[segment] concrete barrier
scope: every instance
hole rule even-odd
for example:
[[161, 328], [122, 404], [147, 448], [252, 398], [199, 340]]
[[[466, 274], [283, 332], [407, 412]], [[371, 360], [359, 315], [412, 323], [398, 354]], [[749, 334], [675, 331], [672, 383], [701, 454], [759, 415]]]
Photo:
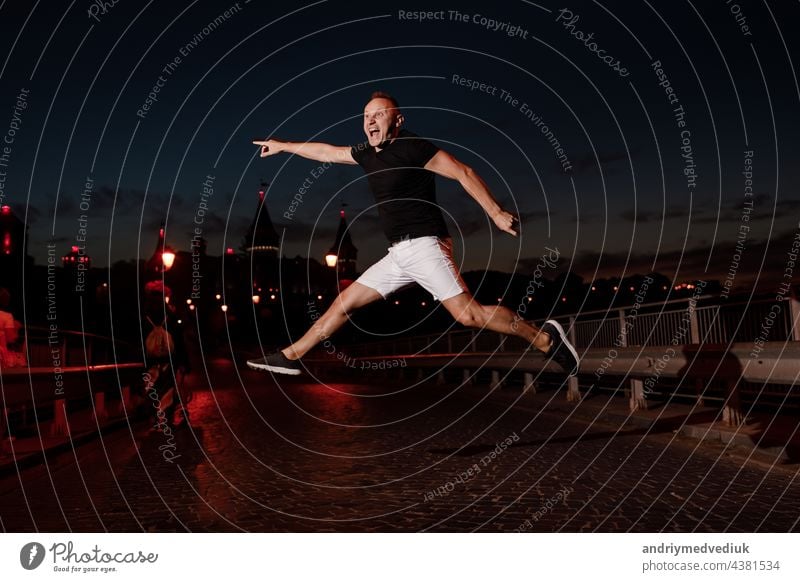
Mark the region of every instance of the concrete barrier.
[[[50, 436], [64, 436], [69, 434], [68, 413], [68, 402], [89, 399], [92, 403], [93, 413], [98, 420], [107, 418], [111, 415], [120, 415], [125, 408], [125, 399], [129, 398], [130, 386], [140, 380], [143, 363], [122, 363], [97, 365], [88, 367], [74, 366], [56, 369], [49, 367], [15, 368], [3, 370], [0, 374], [0, 436], [4, 436], [8, 428], [5, 423], [9, 413], [22, 410], [28, 417], [28, 412], [52, 407], [53, 419], [50, 430]], [[106, 407], [108, 395], [119, 395], [120, 409], [110, 412]]]
[[[800, 342], [769, 342], [754, 356], [752, 342], [726, 344], [697, 344], [615, 348], [610, 356], [608, 348], [592, 348], [582, 352], [578, 378], [592, 378], [592, 383], [605, 376], [620, 378], [630, 382], [629, 403], [631, 410], [646, 407], [645, 391], [661, 378], [681, 379], [692, 386], [704, 386], [707, 381], [714, 380], [724, 385], [723, 419], [727, 424], [738, 425], [745, 421], [740, 404], [739, 384], [743, 381], [764, 384], [780, 384], [794, 386], [800, 382]], [[523, 352], [475, 352], [377, 356], [369, 356], [371, 361], [387, 358], [404, 358], [409, 368], [454, 368], [466, 370], [486, 369], [492, 373], [491, 388], [496, 388], [503, 382], [499, 372], [523, 372], [526, 389], [532, 389], [541, 373], [564, 374], [559, 367], [534, 350]], [[568, 384], [567, 400], [574, 402], [580, 399], [577, 378], [571, 378]]]

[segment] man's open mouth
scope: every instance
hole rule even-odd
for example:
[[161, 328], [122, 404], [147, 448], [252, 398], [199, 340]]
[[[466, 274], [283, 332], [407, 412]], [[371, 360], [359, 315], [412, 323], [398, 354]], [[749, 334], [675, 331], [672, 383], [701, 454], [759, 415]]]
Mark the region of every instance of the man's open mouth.
[[371, 137], [376, 136], [379, 134], [379, 130], [377, 129], [370, 129], [369, 132], [369, 136]]

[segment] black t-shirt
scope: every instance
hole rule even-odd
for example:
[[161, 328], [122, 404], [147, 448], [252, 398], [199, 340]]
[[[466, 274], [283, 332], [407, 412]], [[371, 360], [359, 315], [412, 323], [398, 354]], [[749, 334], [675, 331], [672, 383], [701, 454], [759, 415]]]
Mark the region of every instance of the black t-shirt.
[[366, 172], [370, 188], [376, 199], [385, 234], [392, 242], [407, 236], [413, 238], [424, 236], [448, 237], [448, 231], [441, 211], [436, 201], [434, 173], [424, 169], [425, 164], [438, 152], [438, 147], [406, 130], [401, 130], [395, 140], [379, 152], [366, 142], [352, 147], [352, 157]]

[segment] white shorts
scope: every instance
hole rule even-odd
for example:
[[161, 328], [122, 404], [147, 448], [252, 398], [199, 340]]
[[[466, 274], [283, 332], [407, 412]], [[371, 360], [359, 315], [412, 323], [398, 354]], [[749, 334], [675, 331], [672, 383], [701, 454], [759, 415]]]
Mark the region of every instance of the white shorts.
[[356, 282], [376, 290], [385, 298], [394, 292], [415, 282], [432, 294], [435, 300], [444, 301], [468, 290], [455, 265], [452, 255], [452, 240], [448, 238], [444, 239], [433, 236], [425, 236], [402, 241], [394, 244], [388, 248], [388, 254], [365, 271]]

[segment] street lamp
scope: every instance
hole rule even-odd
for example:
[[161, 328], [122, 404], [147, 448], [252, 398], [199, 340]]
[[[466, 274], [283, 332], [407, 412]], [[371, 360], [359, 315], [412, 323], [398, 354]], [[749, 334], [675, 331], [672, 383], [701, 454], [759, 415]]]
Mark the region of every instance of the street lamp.
[[331, 249], [325, 256], [325, 261], [327, 266], [331, 268], [336, 268], [337, 264], [338, 257], [334, 249]]
[[163, 249], [162, 255], [162, 261], [165, 271], [169, 270], [172, 266], [174, 262], [175, 258], [175, 252], [168, 246]]

